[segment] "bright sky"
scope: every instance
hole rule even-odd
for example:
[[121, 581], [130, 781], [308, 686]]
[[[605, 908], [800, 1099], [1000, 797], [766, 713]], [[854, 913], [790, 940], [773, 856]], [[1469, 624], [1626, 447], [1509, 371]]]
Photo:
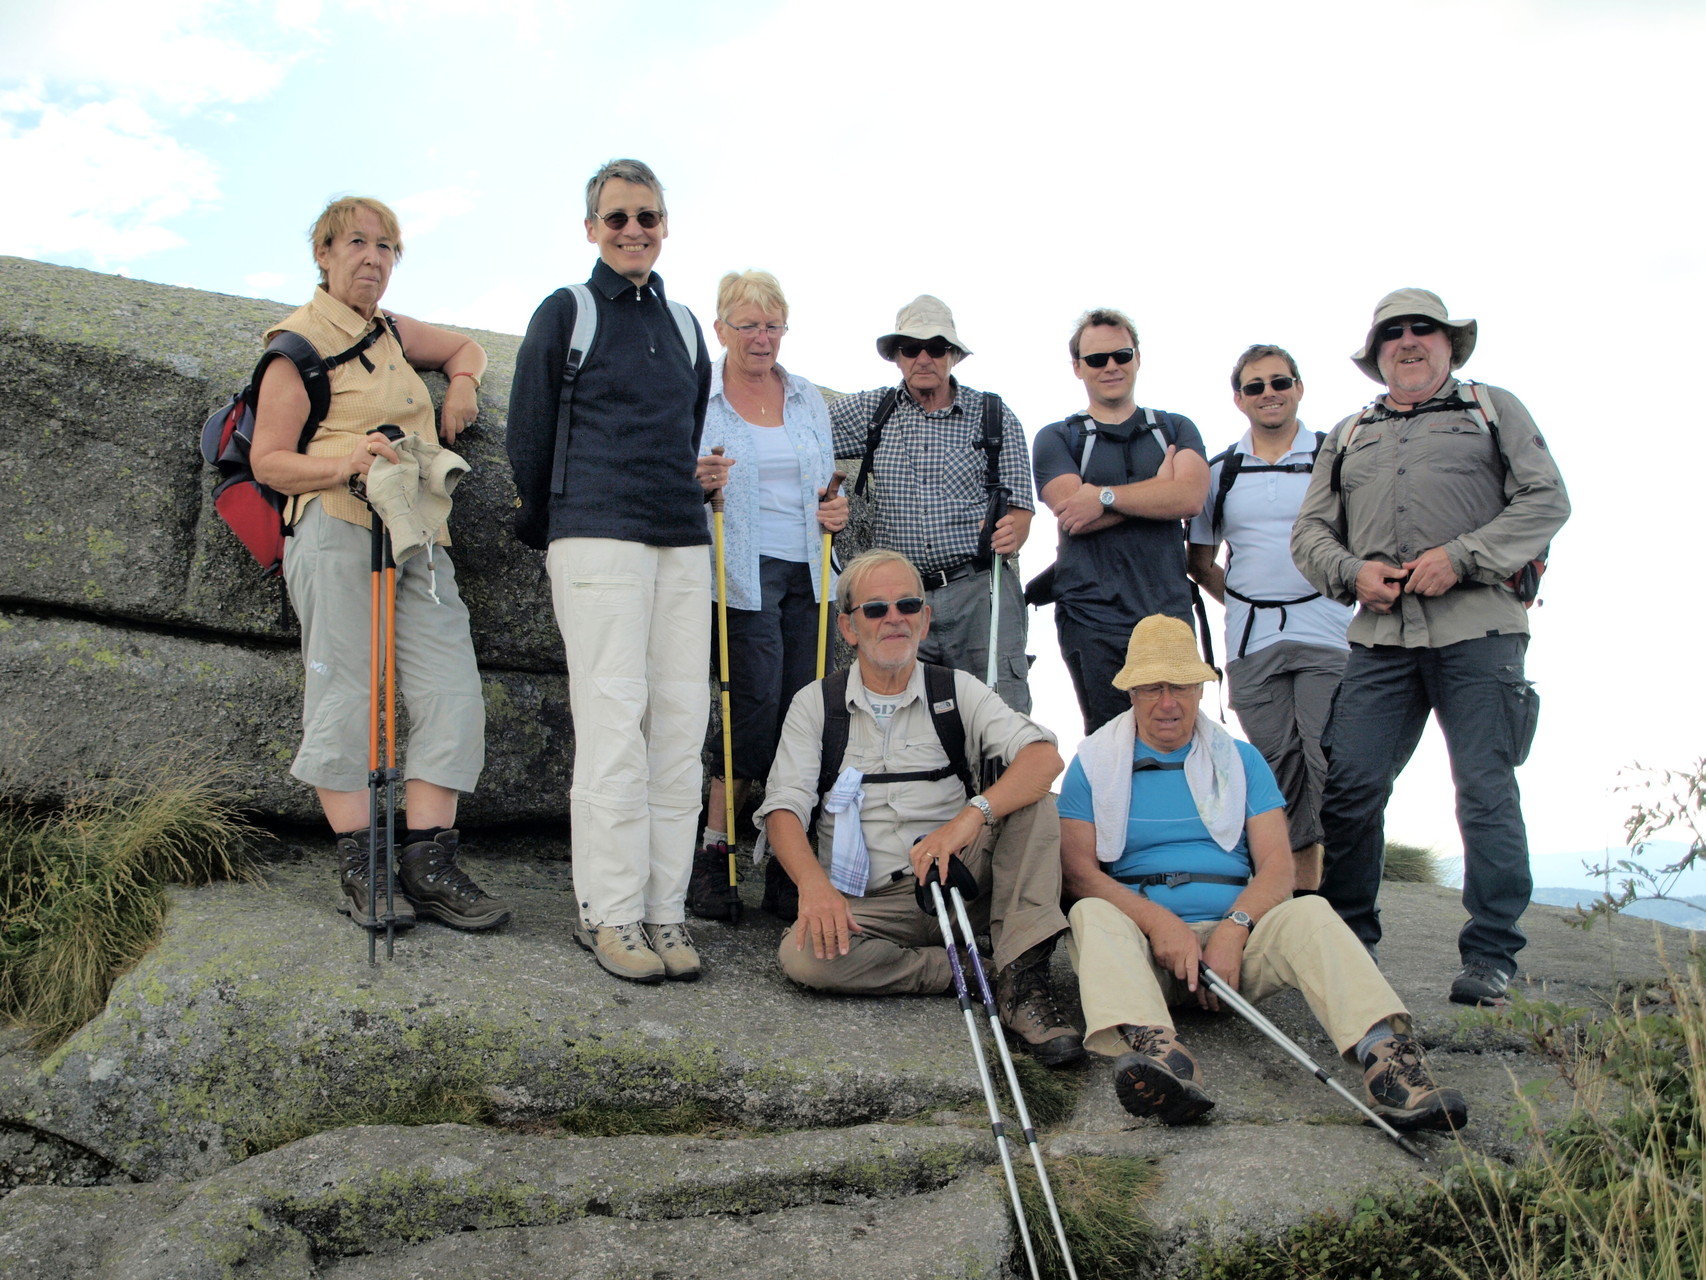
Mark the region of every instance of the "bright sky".
[[[1348, 362], [1380, 294], [1406, 284], [1431, 288], [1482, 330], [1468, 374], [1515, 391], [1548, 434], [1576, 511], [1555, 545], [1528, 665], [1544, 699], [1539, 741], [1522, 775], [1533, 850], [1546, 855], [1620, 846], [1629, 797], [1614, 790], [1630, 762], [1679, 766], [1703, 753], [1697, 635], [1706, 585], [1689, 565], [1700, 540], [1690, 428], [1700, 401], [1696, 292], [1706, 292], [1695, 140], [1706, 9], [1687, 0], [1445, 0], [1077, 6], [657, 0], [641, 7], [522, 0], [243, 4], [186, 0], [68, 0], [0, 10], [0, 252], [209, 290], [299, 303], [315, 280], [304, 232], [329, 196], [371, 193], [399, 210], [408, 250], [386, 305], [426, 319], [520, 333], [540, 298], [591, 268], [581, 220], [584, 179], [610, 156], [642, 157], [666, 183], [673, 233], [659, 265], [672, 293], [709, 321], [717, 278], [732, 267], [776, 272], [793, 307], [784, 362], [819, 383], [846, 391], [892, 381], [872, 342], [920, 291], [945, 298], [973, 355], [963, 380], [1002, 393], [1031, 432], [1083, 405], [1064, 345], [1077, 313], [1094, 304], [1127, 309], [1142, 332], [1139, 401], [1191, 416], [1214, 452], [1245, 429], [1230, 400], [1230, 361], [1254, 340], [1286, 345], [1302, 364], [1306, 426], [1327, 428], [1378, 391]], [[1459, 853], [1444, 749], [1431, 729], [1391, 805], [1389, 836]], [[1079, 739], [1077, 712], [1046, 611], [1031, 622], [1039, 713], [1069, 748]], [[1026, 577], [1049, 563], [1055, 530], [1041, 517], [1023, 556]]]

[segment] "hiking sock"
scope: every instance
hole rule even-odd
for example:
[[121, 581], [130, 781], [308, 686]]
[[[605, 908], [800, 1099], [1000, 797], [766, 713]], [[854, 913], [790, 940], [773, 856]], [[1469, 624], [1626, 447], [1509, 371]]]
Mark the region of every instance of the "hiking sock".
[[1372, 1059], [1374, 1046], [1396, 1034], [1389, 1021], [1383, 1019], [1372, 1027], [1358, 1043], [1355, 1049], [1356, 1060], [1366, 1069]]
[[701, 848], [709, 848], [719, 844], [724, 844], [728, 842], [726, 833], [708, 826], [704, 829], [701, 844]]

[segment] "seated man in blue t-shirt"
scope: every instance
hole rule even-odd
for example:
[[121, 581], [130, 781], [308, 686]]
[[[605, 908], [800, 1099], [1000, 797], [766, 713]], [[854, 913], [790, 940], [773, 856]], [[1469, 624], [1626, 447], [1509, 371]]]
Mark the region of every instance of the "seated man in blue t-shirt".
[[1404, 1007], [1358, 940], [1319, 895], [1293, 898], [1293, 863], [1282, 797], [1261, 754], [1198, 711], [1203, 682], [1219, 676], [1198, 658], [1188, 623], [1154, 614], [1135, 626], [1115, 687], [1129, 691], [1132, 713], [1115, 717], [1085, 741], [1066, 773], [1059, 802], [1064, 883], [1071, 898], [1069, 956], [1079, 976], [1088, 1050], [1117, 1058], [1115, 1093], [1129, 1112], [1179, 1125], [1199, 1118], [1212, 1107], [1193, 1056], [1176, 1038], [1168, 1006], [1193, 998], [1206, 1010], [1219, 1005], [1198, 972], [1202, 964], [1254, 1002], [1290, 985], [1299, 989], [1345, 1059], [1362, 1064], [1369, 1107], [1399, 1129], [1462, 1127], [1467, 1107], [1459, 1092], [1434, 1085]]

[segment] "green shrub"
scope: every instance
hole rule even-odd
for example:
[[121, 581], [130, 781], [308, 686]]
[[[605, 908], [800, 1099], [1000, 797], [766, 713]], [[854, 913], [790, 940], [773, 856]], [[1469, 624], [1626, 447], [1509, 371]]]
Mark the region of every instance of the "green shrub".
[[1435, 848], [1388, 841], [1386, 845], [1383, 877], [1385, 881], [1431, 884], [1442, 884], [1441, 861]]
[[51, 810], [0, 800], [0, 1017], [29, 1027], [36, 1047], [55, 1047], [102, 1010], [113, 981], [136, 963], [156, 941], [166, 908], [167, 884], [197, 885], [243, 875], [243, 849], [252, 829], [223, 804], [221, 775], [179, 754], [159, 757], [139, 765], [126, 777], [89, 785]]

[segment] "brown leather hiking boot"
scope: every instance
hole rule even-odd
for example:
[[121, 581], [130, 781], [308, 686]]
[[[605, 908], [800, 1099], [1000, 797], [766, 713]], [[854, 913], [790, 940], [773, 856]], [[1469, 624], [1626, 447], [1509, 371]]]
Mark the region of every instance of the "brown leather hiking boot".
[[1396, 1034], [1373, 1045], [1365, 1068], [1364, 1083], [1370, 1108], [1398, 1130], [1446, 1130], [1462, 1128], [1467, 1120], [1467, 1103], [1459, 1091], [1437, 1086], [1432, 1079], [1420, 1044], [1408, 1034]]
[[1030, 949], [995, 975], [994, 992], [1000, 1021], [1011, 1037], [1045, 1066], [1060, 1067], [1082, 1060], [1085, 1055], [1081, 1034], [1059, 1011], [1049, 967], [1055, 940], [1051, 939]]
[[[360, 831], [352, 837], [339, 837], [336, 849], [340, 860], [340, 886], [342, 895], [338, 908], [340, 913], [351, 917], [353, 923], [366, 928], [381, 927], [385, 904], [385, 857], [382, 851], [376, 861], [379, 885], [377, 915], [374, 909], [369, 888], [369, 831]], [[395, 929], [400, 930], [413, 927], [416, 922], [416, 911], [406, 894], [399, 865], [392, 901]]]
[[1198, 1071], [1194, 1057], [1175, 1037], [1172, 1027], [1121, 1025], [1118, 1032], [1133, 1051], [1122, 1055], [1115, 1061], [1115, 1090], [1118, 1101], [1131, 1114], [1141, 1117], [1153, 1115], [1169, 1126], [1195, 1122], [1213, 1108], [1214, 1103], [1197, 1083]]
[[482, 931], [498, 927], [509, 920], [511, 912], [507, 904], [486, 892], [468, 876], [456, 862], [460, 832], [447, 828], [434, 840], [417, 842], [406, 847], [399, 859], [398, 876], [415, 905], [417, 916], [468, 931]]

